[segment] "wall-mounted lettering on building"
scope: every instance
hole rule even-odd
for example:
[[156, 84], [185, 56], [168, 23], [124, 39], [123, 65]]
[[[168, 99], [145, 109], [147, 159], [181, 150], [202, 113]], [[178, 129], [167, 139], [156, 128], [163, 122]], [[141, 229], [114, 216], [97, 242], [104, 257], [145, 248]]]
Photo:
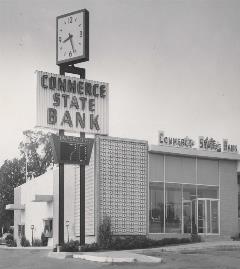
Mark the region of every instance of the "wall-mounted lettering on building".
[[221, 152], [221, 144], [219, 142], [212, 138], [201, 136], [199, 138], [199, 149], [207, 150], [218, 151], [216, 152]]
[[163, 131], [160, 131], [159, 134], [159, 143], [160, 145], [169, 146], [177, 147], [192, 148], [194, 145], [194, 141], [188, 137], [182, 138], [176, 138], [165, 136]]
[[108, 104], [109, 96], [108, 83], [94, 81], [65, 76], [39, 71], [37, 71], [37, 120], [36, 127], [50, 128], [56, 130], [63, 129], [69, 132], [82, 132], [94, 134], [108, 134], [109, 124], [109, 108]]
[[237, 145], [235, 145], [229, 144], [227, 139], [223, 139], [223, 152], [229, 152], [236, 153], [238, 152]]

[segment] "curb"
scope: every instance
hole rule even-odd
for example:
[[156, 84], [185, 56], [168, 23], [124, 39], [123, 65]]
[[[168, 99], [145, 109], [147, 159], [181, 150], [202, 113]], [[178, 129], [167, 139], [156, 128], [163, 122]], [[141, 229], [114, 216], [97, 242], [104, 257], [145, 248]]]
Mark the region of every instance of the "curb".
[[128, 263], [132, 263], [138, 261], [134, 258], [128, 258], [126, 257], [120, 258], [105, 256], [106, 257], [96, 256], [88, 255], [82, 254], [84, 255], [75, 254], [74, 253], [73, 258], [86, 260], [90, 261], [106, 263], [124, 263], [122, 262]]
[[73, 254], [73, 258], [77, 259], [81, 259], [91, 261], [105, 263], [160, 263], [162, 262], [162, 258], [152, 257], [144, 255], [139, 255], [139, 259], [138, 257], [118, 257], [102, 256], [98, 256], [82, 254]]
[[48, 257], [53, 258], [60, 259], [73, 258], [73, 253], [65, 252], [49, 252], [48, 255]]

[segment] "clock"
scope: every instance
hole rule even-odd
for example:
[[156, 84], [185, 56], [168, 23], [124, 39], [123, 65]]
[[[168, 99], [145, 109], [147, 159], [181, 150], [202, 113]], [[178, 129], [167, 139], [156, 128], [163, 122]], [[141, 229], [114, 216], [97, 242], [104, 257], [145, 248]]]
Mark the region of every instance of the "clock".
[[87, 61], [89, 60], [89, 12], [85, 9], [65, 14], [57, 17], [56, 20], [56, 61], [57, 65], [68, 64], [72, 64]]

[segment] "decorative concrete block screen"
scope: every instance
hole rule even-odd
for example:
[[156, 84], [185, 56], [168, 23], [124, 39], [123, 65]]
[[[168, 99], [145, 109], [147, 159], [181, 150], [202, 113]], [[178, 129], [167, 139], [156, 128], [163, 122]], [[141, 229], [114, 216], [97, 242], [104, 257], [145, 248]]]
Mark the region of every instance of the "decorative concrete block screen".
[[147, 204], [148, 182], [147, 178], [148, 154], [148, 147], [147, 142], [134, 140], [108, 137], [98, 137], [96, 143], [96, 148], [97, 152], [96, 157], [96, 171], [98, 192], [98, 223], [102, 223], [104, 217], [107, 216], [111, 218], [112, 230], [113, 234], [118, 235], [142, 235], [146, 234], [147, 228]]

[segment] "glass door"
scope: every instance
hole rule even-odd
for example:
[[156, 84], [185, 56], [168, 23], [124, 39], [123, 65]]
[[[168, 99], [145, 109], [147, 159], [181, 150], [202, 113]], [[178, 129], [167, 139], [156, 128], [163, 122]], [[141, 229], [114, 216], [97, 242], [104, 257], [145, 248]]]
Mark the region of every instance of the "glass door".
[[218, 227], [219, 223], [218, 216], [218, 199], [200, 198], [202, 199], [197, 199], [198, 209], [198, 233], [208, 234], [219, 233], [219, 229]]
[[206, 233], [206, 213], [205, 202], [207, 201], [203, 200], [199, 200], [197, 201], [198, 203], [198, 233]]

